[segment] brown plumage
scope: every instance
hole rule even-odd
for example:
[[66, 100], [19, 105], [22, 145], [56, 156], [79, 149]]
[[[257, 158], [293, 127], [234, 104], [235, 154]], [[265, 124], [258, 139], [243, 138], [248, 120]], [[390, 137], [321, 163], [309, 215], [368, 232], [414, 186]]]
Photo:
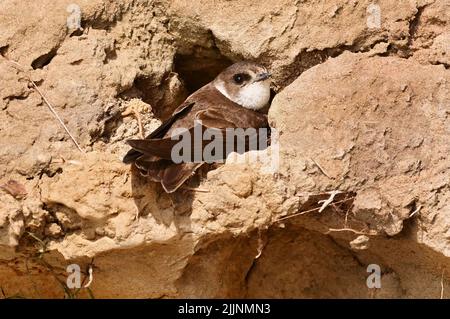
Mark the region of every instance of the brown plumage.
[[[171, 156], [172, 147], [180, 141], [170, 139], [175, 129], [186, 129], [193, 133], [195, 121], [202, 121], [202, 130], [209, 129], [214, 129], [222, 133], [222, 142], [226, 143], [225, 132], [226, 128], [268, 128], [267, 116], [253, 109], [261, 109], [268, 101], [265, 95], [269, 89], [268, 74], [266, 69], [253, 63], [241, 62], [233, 65], [226, 69], [214, 80], [191, 95], [175, 110], [170, 118], [163, 123], [145, 139], [139, 139], [126, 141], [132, 148], [123, 159], [124, 163], [134, 163], [143, 175], [148, 176], [155, 182], [160, 182], [166, 192], [170, 193], [178, 189], [204, 162], [188, 162], [176, 164], [172, 161]], [[202, 141], [200, 146], [202, 150], [210, 141]], [[246, 139], [245, 151], [249, 150], [249, 143]], [[258, 136], [251, 136], [247, 139], [258, 138]], [[234, 102], [242, 101], [243, 105]], [[260, 90], [263, 94], [261, 98]]]

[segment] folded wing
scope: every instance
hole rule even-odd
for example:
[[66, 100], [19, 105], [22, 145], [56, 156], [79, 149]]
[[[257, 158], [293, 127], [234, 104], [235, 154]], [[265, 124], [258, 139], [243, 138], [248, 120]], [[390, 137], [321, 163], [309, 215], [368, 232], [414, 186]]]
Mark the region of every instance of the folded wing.
[[[172, 149], [181, 140], [169, 136], [174, 124], [188, 112], [192, 109], [195, 103], [186, 103], [177, 109], [173, 115], [145, 139], [139, 139], [129, 140], [128, 143], [133, 149], [127, 153], [123, 160], [126, 164], [133, 162], [143, 175], [147, 175], [154, 181], [161, 183], [166, 192], [171, 193], [180, 187], [204, 162], [194, 162], [194, 158], [180, 163], [175, 163], [172, 159]], [[220, 143], [225, 149], [227, 142], [227, 131], [239, 128], [244, 130], [249, 129], [244, 136], [233, 134], [232, 139], [235, 147], [240, 143], [245, 147], [241, 150], [248, 151], [259, 137], [258, 128], [268, 128], [267, 117], [257, 112], [239, 107], [224, 108], [219, 106], [196, 111], [191, 118], [192, 122], [184, 129], [184, 133], [191, 137], [190, 144], [190, 154], [203, 154], [204, 148], [213, 140], [206, 140], [202, 138], [200, 143], [194, 141], [195, 134], [199, 129], [195, 130], [196, 125], [200, 125], [202, 135], [207, 129], [219, 136]], [[224, 152], [223, 159], [229, 154]], [[256, 144], [259, 149], [261, 145]]]

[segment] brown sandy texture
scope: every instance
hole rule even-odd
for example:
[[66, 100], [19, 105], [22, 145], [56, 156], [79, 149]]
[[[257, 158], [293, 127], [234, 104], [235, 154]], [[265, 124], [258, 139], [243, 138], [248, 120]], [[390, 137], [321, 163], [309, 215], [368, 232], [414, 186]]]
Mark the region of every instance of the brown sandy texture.
[[[369, 298], [446, 298], [450, 296], [450, 98], [450, 5], [447, 0], [408, 1], [378, 0], [381, 11], [380, 29], [367, 26], [369, 1], [259, 1], [257, 6], [236, 1], [44, 0], [37, 2], [5, 0], [0, 3], [0, 297], [52, 298], [79, 297], [172, 298], [176, 297]], [[272, 70], [275, 97], [269, 112], [270, 125], [280, 133], [280, 166], [275, 174], [262, 170], [260, 164], [228, 163], [203, 170], [189, 185], [204, 191], [183, 190], [169, 196], [158, 185], [150, 182], [119, 161], [127, 150], [125, 140], [139, 135], [136, 117], [121, 114], [132, 109], [140, 114], [145, 131], [150, 132], [189, 94], [211, 80], [226, 65], [244, 59], [256, 60]], [[78, 263], [86, 276], [91, 268], [94, 280], [88, 289], [66, 290], [67, 265]], [[68, 5], [75, 2], [82, 9], [81, 30], [67, 29]], [[369, 289], [366, 284], [369, 264], [381, 266], [381, 289]], [[48, 107], [50, 103], [83, 151], [79, 151]]]

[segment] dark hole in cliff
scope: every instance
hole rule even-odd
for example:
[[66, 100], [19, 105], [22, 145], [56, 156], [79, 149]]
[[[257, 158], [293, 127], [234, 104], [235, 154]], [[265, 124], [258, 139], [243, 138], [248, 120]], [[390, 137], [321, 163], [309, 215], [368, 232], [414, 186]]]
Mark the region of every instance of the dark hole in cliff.
[[393, 238], [410, 238], [415, 232], [414, 228], [416, 228], [418, 224], [417, 222], [417, 218], [416, 214], [420, 211], [421, 206], [418, 206], [417, 200], [415, 199], [408, 204], [403, 208], [410, 210], [409, 211], [409, 217], [403, 220], [403, 227], [401, 231], [393, 236]]
[[82, 35], [83, 35], [84, 31], [84, 29], [82, 28], [80, 28], [75, 30], [68, 36], [71, 37], [78, 37]]
[[270, 93], [269, 105], [271, 105], [274, 98], [277, 93], [273, 88], [272, 90], [271, 88]]
[[189, 93], [192, 93], [211, 81], [224, 69], [233, 63], [232, 61], [215, 51], [207, 51], [197, 50], [196, 52], [190, 55], [177, 54], [175, 57], [175, 72], [177, 72], [183, 81], [186, 88]]
[[0, 55], [4, 57], [6, 57], [9, 47], [9, 45], [5, 45], [5, 46], [0, 47]]
[[56, 55], [57, 53], [57, 48], [54, 48], [49, 52], [40, 56], [34, 60], [31, 64], [32, 68], [35, 69], [40, 69], [49, 64]]
[[[233, 63], [232, 61], [222, 55], [215, 49], [200, 49], [196, 48], [191, 54], [176, 54], [174, 61], [174, 69], [166, 75], [158, 82], [151, 76], [140, 76], [136, 78], [132, 87], [120, 95], [123, 99], [139, 98], [152, 106], [152, 111], [156, 117], [162, 120], [167, 119], [178, 106], [192, 93], [211, 81], [224, 69]], [[179, 87], [173, 88], [174, 78], [178, 78]]]
[[116, 49], [112, 48], [109, 48], [105, 49], [105, 57], [103, 62], [106, 64], [107, 64], [111, 61], [113, 61], [117, 59], [117, 53]]

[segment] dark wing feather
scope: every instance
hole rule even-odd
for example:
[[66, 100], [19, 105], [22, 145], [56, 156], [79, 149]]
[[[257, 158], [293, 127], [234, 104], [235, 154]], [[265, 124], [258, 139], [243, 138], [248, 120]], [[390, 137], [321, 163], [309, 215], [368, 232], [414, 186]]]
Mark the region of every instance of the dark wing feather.
[[[218, 111], [214, 109], [207, 109], [197, 113], [197, 119], [201, 121], [205, 129], [210, 129], [219, 130], [222, 136], [221, 139], [223, 150], [226, 150], [224, 157], [226, 158], [231, 151], [245, 152], [251, 150], [266, 148], [267, 144], [267, 139], [263, 145], [259, 145], [259, 128], [269, 128], [266, 116], [255, 112], [248, 110], [228, 113], [225, 120], [223, 115]], [[229, 136], [227, 134], [227, 129], [236, 129], [238, 128], [243, 129], [245, 134], [243, 135], [238, 134]], [[232, 143], [233, 147], [229, 150], [225, 148]], [[232, 141], [226, 140], [231, 137]], [[245, 111], [253, 112], [255, 113], [249, 113]], [[239, 149], [238, 145], [243, 148]]]
[[[172, 151], [174, 146], [182, 141], [188, 143], [184, 140], [190, 138], [191, 154], [194, 154], [194, 151], [201, 151], [204, 144], [197, 145], [197, 143], [194, 143], [195, 134], [194, 132], [196, 128], [192, 127], [188, 130], [182, 128], [183, 132], [173, 136], [163, 138], [148, 139], [144, 139], [128, 140], [127, 143], [140, 154], [151, 155], [164, 159], [168, 160], [172, 160]], [[201, 149], [197, 149], [198, 146]]]
[[140, 157], [143, 154], [156, 156], [168, 160], [172, 159], [171, 154], [173, 146], [179, 142], [178, 140], [173, 140], [169, 138], [165, 138], [163, 139], [144, 139], [128, 140], [127, 142], [132, 148], [138, 152]]
[[251, 128], [263, 128], [268, 127], [267, 116], [265, 115], [248, 109], [242, 108], [226, 110], [226, 114], [222, 113], [225, 111], [222, 109], [210, 108], [205, 110], [199, 111], [196, 115], [196, 119], [202, 121], [202, 123], [205, 127], [210, 128], [224, 129], [229, 128], [244, 128], [242, 129]]
[[211, 109], [206, 109], [208, 110], [203, 110], [198, 112], [196, 115], [196, 119], [202, 122], [202, 125], [206, 127], [207, 128], [211, 128], [223, 130], [227, 128], [236, 128], [236, 123], [232, 120], [234, 119], [228, 119], [230, 118], [225, 119], [223, 114], [217, 110]]
[[203, 163], [185, 163], [175, 164], [170, 161], [162, 159], [157, 159], [153, 156], [141, 155], [135, 162], [136, 167], [141, 171], [142, 175], [149, 177], [153, 182], [160, 182], [167, 193], [171, 193], [177, 190], [186, 180], [192, 176], [199, 167], [203, 165]]
[[163, 171], [162, 176], [161, 183], [164, 189], [167, 193], [171, 193], [178, 189], [186, 180], [192, 176], [195, 172], [203, 163], [183, 163], [179, 164], [173, 164], [168, 167]]
[[161, 182], [162, 177], [164, 170], [174, 164], [170, 161], [166, 160], [157, 158], [153, 156], [141, 155], [135, 162], [135, 166], [139, 169], [142, 175], [149, 177], [152, 181], [157, 182]]
[[[186, 101], [177, 108], [174, 112], [170, 118], [165, 121], [156, 129], [145, 138], [147, 139], [160, 138], [164, 136], [169, 129], [176, 120], [190, 110], [195, 103]], [[124, 156], [123, 161], [125, 164], [129, 164], [136, 160], [142, 153], [136, 149], [132, 149]]]
[[162, 138], [164, 136], [171, 126], [178, 118], [182, 116], [192, 108], [195, 103], [193, 102], [186, 102], [182, 104], [174, 111], [174, 112], [171, 117], [164, 122], [155, 130], [146, 137], [146, 139], [158, 138]]

